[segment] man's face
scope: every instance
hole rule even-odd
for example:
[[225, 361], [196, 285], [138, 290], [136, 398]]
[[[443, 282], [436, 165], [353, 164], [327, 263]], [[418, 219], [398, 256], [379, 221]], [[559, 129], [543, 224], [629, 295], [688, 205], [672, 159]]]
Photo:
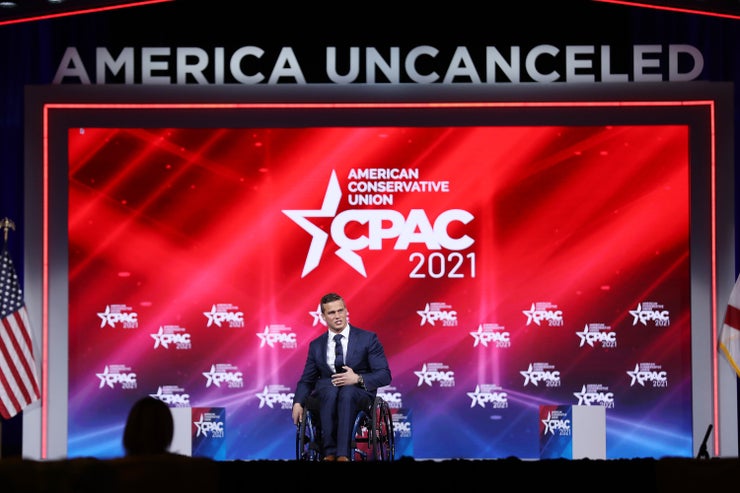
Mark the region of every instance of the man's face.
[[347, 311], [343, 301], [335, 301], [322, 305], [322, 315], [329, 329], [335, 332], [341, 332], [347, 324]]

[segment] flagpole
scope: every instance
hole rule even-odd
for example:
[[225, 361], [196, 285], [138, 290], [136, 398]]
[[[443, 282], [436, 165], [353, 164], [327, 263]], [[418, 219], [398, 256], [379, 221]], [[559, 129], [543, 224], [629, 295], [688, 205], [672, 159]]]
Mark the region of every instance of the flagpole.
[[[3, 250], [7, 249], [8, 235], [8, 230], [11, 229], [15, 230], [15, 225], [13, 221], [6, 217], [0, 221], [0, 227], [3, 231]], [[4, 457], [3, 456], [2, 449], [2, 435], [3, 421], [5, 420], [0, 420], [0, 458]]]

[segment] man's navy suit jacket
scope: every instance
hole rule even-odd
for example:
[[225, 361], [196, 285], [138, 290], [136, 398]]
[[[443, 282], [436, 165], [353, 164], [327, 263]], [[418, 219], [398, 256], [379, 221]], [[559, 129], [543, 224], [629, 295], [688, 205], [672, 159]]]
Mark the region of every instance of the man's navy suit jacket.
[[[351, 367], [355, 373], [362, 375], [365, 387], [374, 397], [377, 393], [377, 389], [390, 384], [392, 376], [384, 350], [376, 333], [356, 327], [350, 324], [350, 331], [346, 355], [344, 359], [345, 365]], [[296, 387], [294, 401], [305, 405], [307, 399], [320, 380], [330, 381], [333, 370], [328, 366], [326, 357], [329, 333], [327, 329], [324, 333], [312, 340], [309, 344], [307, 358], [303, 373]]]

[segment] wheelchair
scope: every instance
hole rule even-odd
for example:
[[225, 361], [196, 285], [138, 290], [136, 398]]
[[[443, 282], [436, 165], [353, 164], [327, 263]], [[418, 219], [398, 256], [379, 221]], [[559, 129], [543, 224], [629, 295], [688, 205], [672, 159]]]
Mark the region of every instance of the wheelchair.
[[[360, 410], [355, 418], [352, 436], [350, 461], [393, 461], [395, 457], [395, 443], [392, 417], [388, 404], [383, 398], [376, 396], [373, 403], [366, 409]], [[324, 455], [321, 444], [321, 433], [317, 407], [310, 398], [305, 407], [303, 418], [297, 427], [296, 444], [296, 461], [322, 461]]]

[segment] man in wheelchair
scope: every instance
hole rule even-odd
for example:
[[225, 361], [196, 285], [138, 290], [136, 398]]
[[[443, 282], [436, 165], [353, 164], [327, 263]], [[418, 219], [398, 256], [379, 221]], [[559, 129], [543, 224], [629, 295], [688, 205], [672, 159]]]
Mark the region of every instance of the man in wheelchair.
[[[390, 384], [392, 376], [383, 346], [374, 332], [362, 329], [348, 323], [348, 312], [343, 298], [335, 293], [329, 293], [320, 298], [321, 314], [327, 325], [328, 330], [310, 342], [303, 372], [297, 384], [292, 409], [293, 424], [300, 427], [307, 411], [317, 411], [321, 445], [321, 455], [325, 461], [353, 461], [353, 446], [357, 413], [375, 408], [377, 389]], [[316, 409], [307, 408], [309, 399], [315, 403]], [[387, 405], [383, 412], [387, 414]]]

